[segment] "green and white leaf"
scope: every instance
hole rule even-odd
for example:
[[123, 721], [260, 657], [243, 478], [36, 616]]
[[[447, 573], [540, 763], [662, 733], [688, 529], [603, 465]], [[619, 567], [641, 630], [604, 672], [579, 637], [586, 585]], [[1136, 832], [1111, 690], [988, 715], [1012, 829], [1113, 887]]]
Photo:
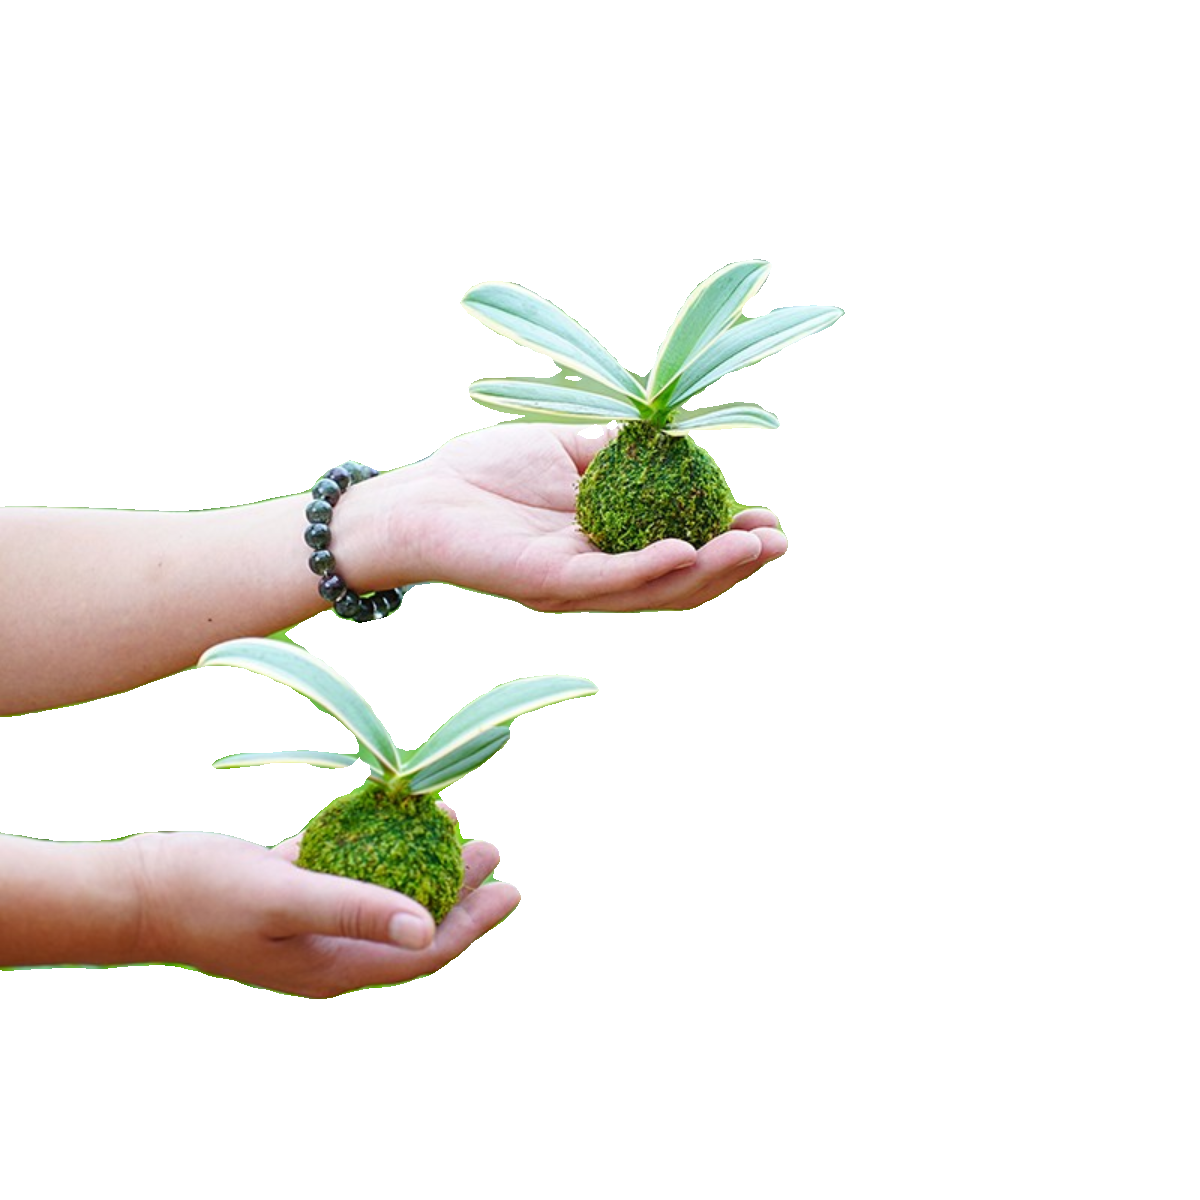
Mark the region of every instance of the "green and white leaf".
[[677, 410], [675, 419], [664, 428], [664, 433], [681, 435], [692, 430], [742, 427], [775, 428], [779, 426], [778, 417], [759, 406], [751, 403], [730, 403], [703, 409], [689, 410], [683, 409]]
[[647, 394], [651, 401], [665, 393], [683, 370], [722, 332], [736, 320], [745, 304], [762, 286], [769, 272], [769, 264], [761, 259], [728, 264], [700, 283], [684, 303], [663, 342], [647, 386]]
[[297, 750], [265, 753], [241, 753], [224, 757], [213, 763], [214, 767], [221, 769], [276, 764], [302, 764], [325, 768], [338, 768], [350, 766], [362, 760], [358, 756], [326, 752]]
[[555, 383], [533, 379], [480, 379], [470, 386], [470, 396], [484, 406], [502, 412], [592, 424], [608, 422], [612, 420], [625, 421], [641, 419], [645, 412], [645, 405], [638, 407], [623, 397], [564, 386]]
[[517, 680], [498, 686], [469, 704], [440, 727], [404, 764], [404, 776], [411, 776], [439, 761], [494, 727], [506, 724], [520, 715], [566, 699], [594, 694], [598, 688], [586, 678], [550, 675]]
[[410, 781], [410, 789], [413, 794], [421, 794], [439, 790], [460, 779], [498, 752], [509, 740], [511, 729], [502, 726], [488, 730], [418, 772]]
[[324, 662], [291, 643], [267, 638], [243, 638], [222, 643], [207, 650], [199, 661], [199, 666], [236, 666], [264, 675], [297, 691], [344, 725], [357, 739], [364, 759], [375, 776], [398, 775], [400, 770], [399, 757], [391, 736], [371, 708], [352, 686]]
[[632, 398], [643, 399], [645, 394], [642, 384], [622, 366], [591, 334], [555, 305], [519, 285], [492, 282], [480, 284], [468, 291], [462, 302], [469, 312], [488, 327], [522, 345], [547, 355], [556, 362], [602, 383], [621, 394]]
[[695, 359], [682, 372], [670, 397], [669, 408], [676, 408], [726, 374], [754, 364], [805, 337], [830, 327], [844, 312], [836, 307], [800, 306], [777, 309], [765, 315], [743, 321], [724, 331]]

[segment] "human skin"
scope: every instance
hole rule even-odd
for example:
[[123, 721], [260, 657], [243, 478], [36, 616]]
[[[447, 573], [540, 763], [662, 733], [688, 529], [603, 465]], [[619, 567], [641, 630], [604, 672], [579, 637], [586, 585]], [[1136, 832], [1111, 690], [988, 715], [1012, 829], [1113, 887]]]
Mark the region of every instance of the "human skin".
[[[265, 635], [296, 624], [329, 606], [318, 596], [302, 537], [308, 493], [232, 509], [189, 512], [0, 508], [0, 576], [26, 580], [41, 602], [7, 606], [0, 629], [0, 716], [48, 709], [121, 692], [194, 665], [204, 649], [230, 638]], [[697, 550], [681, 540], [663, 540], [634, 553], [607, 555], [595, 549], [575, 526], [575, 490], [587, 463], [614, 435], [588, 439], [576, 427], [516, 422], [458, 437], [426, 460], [354, 485], [339, 499], [331, 526], [338, 572], [354, 591], [367, 592], [429, 580], [487, 592], [544, 612], [691, 609], [716, 597], [785, 552], [787, 543], [774, 515], [763, 509], [740, 512], [731, 529]]]
[[81, 963], [104, 965], [164, 962], [191, 966], [210, 974], [294, 995], [325, 998], [366, 986], [400, 983], [438, 970], [513, 911], [520, 899], [516, 889], [505, 883], [481, 884], [500, 861], [495, 847], [478, 841], [464, 845], [465, 882], [459, 901], [436, 927], [426, 910], [404, 895], [366, 883], [296, 868], [299, 837], [271, 849], [215, 833], [144, 834], [108, 843], [55, 843], [0, 836], [0, 966]]

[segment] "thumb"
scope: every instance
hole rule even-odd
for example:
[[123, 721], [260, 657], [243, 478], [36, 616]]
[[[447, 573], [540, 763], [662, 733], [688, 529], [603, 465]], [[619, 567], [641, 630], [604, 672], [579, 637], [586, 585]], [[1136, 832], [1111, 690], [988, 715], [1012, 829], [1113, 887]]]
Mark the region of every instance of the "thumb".
[[379, 942], [416, 950], [426, 948], [434, 938], [437, 927], [428, 911], [414, 900], [400, 893], [374, 884], [311, 871], [296, 871], [289, 884], [286, 900], [286, 918], [295, 933], [311, 933], [343, 938]]

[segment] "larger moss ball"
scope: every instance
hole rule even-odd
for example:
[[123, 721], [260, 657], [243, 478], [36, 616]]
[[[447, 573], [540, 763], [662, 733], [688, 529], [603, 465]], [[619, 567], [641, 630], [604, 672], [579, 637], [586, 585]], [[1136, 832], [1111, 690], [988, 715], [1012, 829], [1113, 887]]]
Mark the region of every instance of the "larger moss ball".
[[625, 424], [618, 436], [595, 456], [580, 481], [576, 506], [577, 524], [599, 550], [609, 553], [635, 551], [664, 538], [679, 538], [698, 548], [729, 528], [735, 502], [722, 474], [712, 457], [688, 436], [669, 435], [643, 421]]
[[332, 802], [308, 824], [301, 842], [298, 865], [307, 869], [366, 881], [404, 893], [424, 906], [439, 922], [455, 903], [463, 882], [462, 844], [456, 823], [437, 807], [438, 795], [398, 796], [376, 781], [369, 781], [355, 791]]

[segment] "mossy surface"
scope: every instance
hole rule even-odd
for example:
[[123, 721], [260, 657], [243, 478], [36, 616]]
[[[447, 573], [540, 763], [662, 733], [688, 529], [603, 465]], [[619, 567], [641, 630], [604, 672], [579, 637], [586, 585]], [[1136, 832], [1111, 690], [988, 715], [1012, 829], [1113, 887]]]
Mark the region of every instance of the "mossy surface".
[[645, 422], [625, 423], [618, 437], [596, 455], [580, 480], [576, 509], [580, 529], [602, 552], [615, 553], [637, 550], [664, 538], [680, 538], [698, 548], [728, 528], [734, 511], [734, 500], [721, 472], [712, 457], [687, 436], [669, 436]]
[[440, 921], [454, 904], [463, 883], [462, 844], [456, 824], [437, 806], [438, 795], [402, 796], [391, 794], [380, 784], [370, 780], [355, 791], [332, 802], [308, 824], [301, 843], [298, 865], [307, 869], [368, 881], [406, 894], [427, 908], [436, 921]]

